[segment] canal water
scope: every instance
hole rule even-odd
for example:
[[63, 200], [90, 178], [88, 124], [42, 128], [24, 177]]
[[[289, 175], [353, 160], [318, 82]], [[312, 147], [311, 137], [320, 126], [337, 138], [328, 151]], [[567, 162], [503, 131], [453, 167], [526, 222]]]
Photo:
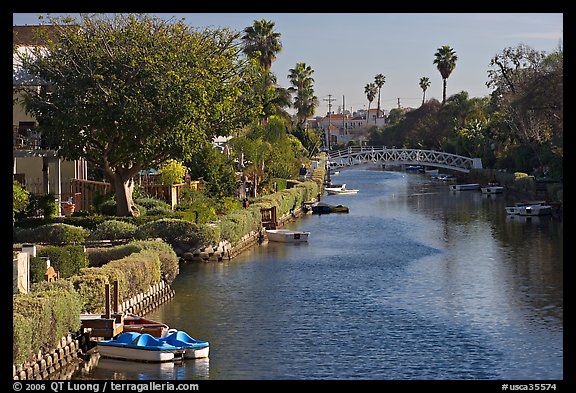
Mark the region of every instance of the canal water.
[[174, 285], [175, 297], [146, 316], [210, 342], [210, 358], [163, 364], [144, 364], [99, 358], [91, 368], [81, 368], [72, 379], [199, 380], [563, 380], [563, 222], [547, 215], [526, 220], [506, 215], [504, 207], [514, 202], [508, 194], [486, 196], [477, 191], [451, 191], [447, 183], [431, 179], [428, 175], [386, 171], [381, 168], [344, 169], [331, 180], [360, 191], [355, 195], [324, 196], [323, 202], [348, 206], [350, 212], [306, 216], [286, 226], [312, 232], [307, 244], [266, 243], [254, 247], [228, 262], [183, 264]]

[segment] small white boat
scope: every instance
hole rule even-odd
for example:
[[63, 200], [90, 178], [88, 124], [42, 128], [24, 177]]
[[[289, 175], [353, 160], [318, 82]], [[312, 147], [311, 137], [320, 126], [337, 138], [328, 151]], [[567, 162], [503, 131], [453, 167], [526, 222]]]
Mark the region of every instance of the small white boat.
[[466, 184], [456, 184], [450, 185], [450, 189], [454, 191], [473, 190], [478, 190], [481, 188], [480, 184], [476, 183], [470, 183]]
[[358, 193], [359, 189], [348, 189], [346, 188], [346, 184], [343, 184], [338, 186], [328, 187], [325, 188], [326, 192], [330, 195], [354, 194]]
[[504, 187], [503, 186], [495, 185], [489, 185], [481, 187], [481, 192], [484, 194], [494, 194], [501, 193], [504, 191]]
[[523, 206], [518, 208], [518, 215], [523, 216], [531, 216], [552, 215], [552, 205], [546, 205], [540, 204], [538, 205], [531, 205]]
[[444, 181], [448, 181], [455, 180], [456, 178], [455, 176], [448, 174], [440, 174], [434, 175], [433, 173], [432, 178], [436, 178], [438, 180]]
[[526, 207], [531, 206], [529, 207], [536, 206], [548, 206], [550, 209], [542, 209], [542, 212], [545, 213], [549, 210], [551, 214], [551, 206], [547, 205], [545, 201], [528, 201], [524, 202], [519, 202], [512, 206], [506, 206], [505, 209], [508, 215], [519, 215], [522, 211], [523, 215], [536, 215], [535, 212], [541, 209], [536, 210], [531, 208], [526, 213]]
[[292, 243], [307, 242], [310, 232], [303, 231], [299, 231], [284, 229], [269, 229], [271, 230], [266, 230], [266, 234], [269, 241]]

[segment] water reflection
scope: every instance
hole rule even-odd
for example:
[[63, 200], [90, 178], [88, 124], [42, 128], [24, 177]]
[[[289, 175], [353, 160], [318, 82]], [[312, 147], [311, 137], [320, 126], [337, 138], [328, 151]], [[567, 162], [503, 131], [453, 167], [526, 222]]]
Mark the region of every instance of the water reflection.
[[75, 379], [121, 380], [148, 380], [152, 379], [175, 380], [188, 379], [193, 375], [195, 379], [208, 379], [210, 371], [209, 368], [209, 358], [191, 359], [157, 363], [122, 360], [102, 357], [95, 352], [87, 363], [91, 366], [81, 368]]

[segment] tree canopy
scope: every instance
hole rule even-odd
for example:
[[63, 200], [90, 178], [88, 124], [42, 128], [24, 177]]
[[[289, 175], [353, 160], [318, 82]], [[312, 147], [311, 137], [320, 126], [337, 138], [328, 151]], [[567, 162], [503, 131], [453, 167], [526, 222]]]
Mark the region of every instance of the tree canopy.
[[26, 110], [36, 118], [43, 133], [51, 145], [58, 147], [58, 154], [65, 159], [77, 159], [82, 157], [102, 170], [111, 183], [115, 192], [118, 215], [133, 215], [131, 195], [133, 184], [131, 179], [138, 171], [156, 166], [168, 159], [187, 159], [216, 135], [227, 136], [246, 123], [262, 108], [256, 108], [249, 94], [252, 80], [244, 68], [252, 63], [240, 61], [238, 45], [239, 33], [226, 29], [195, 29], [179, 21], [168, 21], [140, 14], [120, 14], [112, 18], [96, 15], [82, 15], [78, 29], [63, 28], [77, 21], [52, 19], [53, 24], [62, 26], [59, 37], [50, 43], [47, 51], [35, 50], [22, 57], [23, 68], [30, 74], [47, 82], [49, 88], [25, 91], [24, 99]]

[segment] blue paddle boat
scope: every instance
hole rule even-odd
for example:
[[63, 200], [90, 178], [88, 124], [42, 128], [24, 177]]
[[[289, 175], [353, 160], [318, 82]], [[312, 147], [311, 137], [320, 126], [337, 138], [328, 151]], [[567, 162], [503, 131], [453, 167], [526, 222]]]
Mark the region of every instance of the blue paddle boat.
[[98, 351], [101, 356], [110, 358], [151, 362], [165, 362], [183, 358], [185, 351], [183, 347], [172, 345], [147, 333], [129, 332], [123, 332], [114, 339], [106, 340], [101, 340], [97, 342]]
[[160, 340], [172, 346], [184, 349], [184, 358], [204, 358], [208, 357], [209, 351], [209, 342], [195, 339], [188, 335], [186, 332], [174, 329], [170, 329]]

